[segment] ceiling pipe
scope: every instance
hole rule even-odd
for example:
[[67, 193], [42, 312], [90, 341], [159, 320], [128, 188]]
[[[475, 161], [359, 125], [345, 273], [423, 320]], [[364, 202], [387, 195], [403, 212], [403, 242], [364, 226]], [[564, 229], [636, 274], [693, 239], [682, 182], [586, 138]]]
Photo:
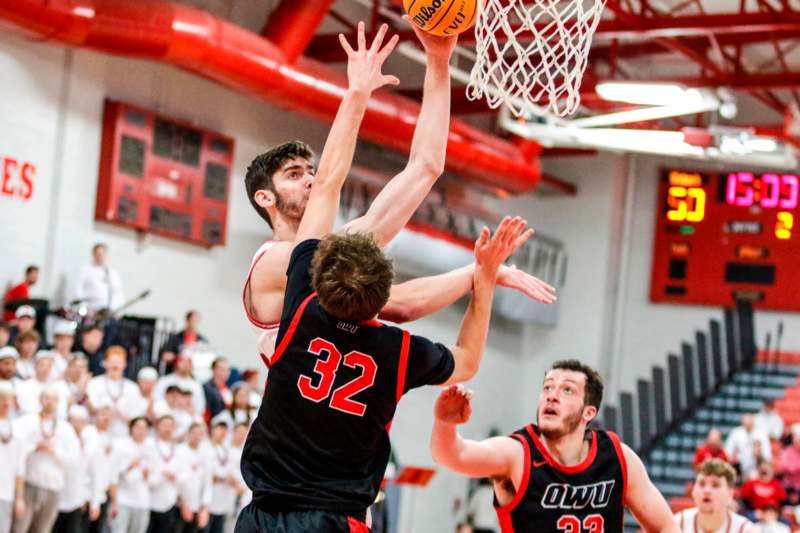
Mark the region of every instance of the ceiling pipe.
[[260, 34], [272, 42], [284, 52], [288, 64], [295, 64], [298, 58], [303, 55], [329, 10], [334, 0], [306, 0], [299, 2], [295, 0], [282, 0], [278, 7], [273, 10], [266, 25]]
[[[223, 85], [266, 100], [276, 106], [299, 112], [324, 122], [331, 123], [347, 86], [346, 75], [302, 56], [295, 65], [289, 65], [283, 52], [269, 40], [207, 13], [181, 4], [151, 0], [0, 0], [0, 17], [49, 40], [119, 55], [161, 61], [213, 80]], [[457, 120], [452, 120], [448, 140], [447, 169], [475, 183], [496, 191], [522, 193], [534, 188], [541, 178], [539, 158], [529, 159], [513, 144]], [[361, 130], [362, 138], [408, 154], [420, 107], [418, 103], [388, 91], [376, 91], [370, 99]]]

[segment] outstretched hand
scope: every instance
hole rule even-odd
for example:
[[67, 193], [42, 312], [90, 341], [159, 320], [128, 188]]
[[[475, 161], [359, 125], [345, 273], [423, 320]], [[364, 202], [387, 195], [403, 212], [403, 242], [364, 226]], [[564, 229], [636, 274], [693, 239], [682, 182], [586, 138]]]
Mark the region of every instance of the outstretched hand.
[[449, 60], [453, 53], [457, 44], [458, 39], [458, 35], [449, 36], [445, 37], [432, 34], [421, 29], [406, 15], [402, 16], [410, 25], [429, 56], [443, 58]]
[[516, 290], [530, 298], [545, 304], [551, 304], [556, 301], [555, 288], [541, 280], [513, 266], [509, 266], [501, 265], [497, 275], [497, 285]]
[[468, 421], [472, 415], [471, 403], [470, 403], [473, 393], [461, 385], [452, 385], [440, 393], [435, 405], [435, 415], [436, 419], [442, 422], [453, 424], [462, 424]]
[[501, 222], [493, 236], [488, 228], [483, 228], [475, 244], [474, 252], [477, 265], [489, 272], [497, 272], [501, 264], [505, 261], [523, 244], [535, 233], [533, 229], [525, 229], [528, 222], [520, 217], [513, 218], [506, 216]]
[[359, 22], [358, 27], [357, 48], [354, 50], [343, 34], [339, 34], [339, 40], [348, 57], [348, 66], [347, 70], [350, 89], [359, 92], [370, 93], [385, 85], [396, 85], [400, 83], [397, 77], [390, 75], [385, 75], [380, 71], [384, 63], [394, 49], [399, 39], [397, 35], [393, 36], [385, 46], [382, 45], [389, 27], [385, 23], [381, 26], [371, 46], [367, 48], [364, 22]]

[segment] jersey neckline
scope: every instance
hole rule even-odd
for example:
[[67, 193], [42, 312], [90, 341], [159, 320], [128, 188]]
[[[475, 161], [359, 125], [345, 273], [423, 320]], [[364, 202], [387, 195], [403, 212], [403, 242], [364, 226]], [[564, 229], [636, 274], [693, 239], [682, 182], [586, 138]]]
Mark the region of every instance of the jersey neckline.
[[589, 451], [585, 459], [579, 464], [570, 466], [559, 463], [550, 453], [541, 441], [539, 436], [535, 430], [533, 424], [529, 424], [526, 428], [536, 447], [550, 466], [561, 473], [570, 474], [577, 474], [582, 472], [592, 465], [596, 459], [597, 451], [597, 434], [595, 430], [590, 430], [592, 437]]

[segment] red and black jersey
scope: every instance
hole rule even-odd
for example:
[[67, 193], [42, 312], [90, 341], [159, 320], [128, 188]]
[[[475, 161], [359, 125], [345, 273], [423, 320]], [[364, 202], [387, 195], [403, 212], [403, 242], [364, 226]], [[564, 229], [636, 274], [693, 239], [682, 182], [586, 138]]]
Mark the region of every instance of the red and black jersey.
[[520, 486], [512, 502], [496, 508], [503, 533], [588, 533], [623, 532], [623, 509], [627, 477], [625, 461], [618, 438], [614, 433], [596, 430], [587, 430], [586, 438], [589, 442], [589, 453], [581, 464], [573, 466], [561, 465], [552, 457], [541, 442], [537, 426], [530, 424], [510, 436], [520, 441], [524, 450], [525, 466]]
[[323, 310], [311, 288], [309, 266], [319, 241], [311, 240], [299, 244], [293, 252], [289, 267], [283, 314], [274, 354], [268, 360], [270, 368], [263, 402], [243, 449], [242, 466], [243, 477], [254, 494], [253, 502], [261, 509], [270, 512], [283, 512], [295, 510], [321, 510], [345, 513], [358, 517], [363, 515], [378, 493], [390, 453], [388, 430], [398, 402], [404, 393], [415, 387], [446, 382], [454, 370], [454, 358], [446, 347], [380, 322], [350, 323], [333, 318]]

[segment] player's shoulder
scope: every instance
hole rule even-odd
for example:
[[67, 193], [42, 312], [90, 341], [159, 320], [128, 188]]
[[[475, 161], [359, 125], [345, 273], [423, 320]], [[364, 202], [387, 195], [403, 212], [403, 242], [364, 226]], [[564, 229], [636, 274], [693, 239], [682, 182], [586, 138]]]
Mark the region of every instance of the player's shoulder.
[[293, 241], [268, 241], [261, 245], [254, 255], [251, 264], [253, 273], [268, 273], [274, 271], [281, 275], [285, 275], [285, 271], [290, 259], [294, 246]]

